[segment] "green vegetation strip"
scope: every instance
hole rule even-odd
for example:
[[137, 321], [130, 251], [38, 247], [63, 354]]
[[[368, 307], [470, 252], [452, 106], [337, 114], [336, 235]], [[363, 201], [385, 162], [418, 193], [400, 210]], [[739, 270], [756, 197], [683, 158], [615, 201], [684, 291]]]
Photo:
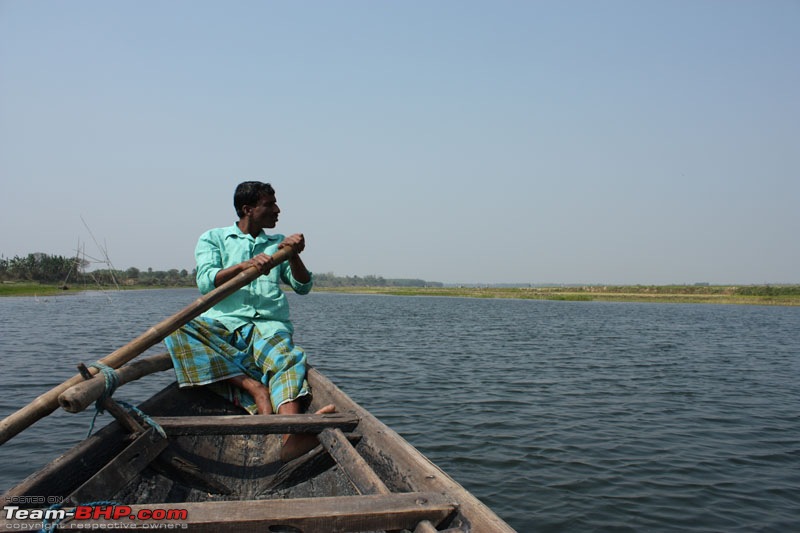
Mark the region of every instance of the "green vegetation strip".
[[0, 296], [45, 296], [57, 294], [65, 292], [56, 285], [41, 284], [36, 282], [2, 282], [0, 285]]
[[[671, 285], [667, 286], [620, 286], [547, 287], [526, 287], [522, 288], [490, 287], [316, 287], [314, 291], [359, 294], [369, 294], [403, 296], [433, 296], [483, 298], [505, 298], [573, 301], [599, 301], [677, 303], [736, 304], [794, 306], [800, 305], [800, 285], [691, 286]], [[97, 285], [75, 285], [66, 290], [61, 288], [60, 284], [47, 284], [32, 282], [2, 282], [0, 286], [0, 296], [49, 296], [59, 294], [74, 294], [83, 290], [100, 290]], [[128, 285], [120, 289], [127, 290], [161, 288], [165, 286], [143, 285]], [[116, 290], [117, 287], [105, 285], [102, 290]]]
[[482, 298], [503, 298], [578, 301], [607, 301], [630, 302], [736, 304], [793, 306], [800, 305], [800, 285], [774, 286], [607, 286], [524, 288], [465, 287], [406, 288], [392, 287], [355, 287], [321, 288], [315, 290], [329, 292], [372, 294], [404, 296], [436, 296]]

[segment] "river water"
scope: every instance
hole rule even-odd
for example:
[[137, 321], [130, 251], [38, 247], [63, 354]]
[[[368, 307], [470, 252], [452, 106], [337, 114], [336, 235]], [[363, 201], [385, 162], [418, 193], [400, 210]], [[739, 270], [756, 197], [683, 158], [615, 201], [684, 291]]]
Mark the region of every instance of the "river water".
[[[777, 307], [541, 301], [350, 295], [314, 293], [304, 297], [290, 295], [297, 342], [307, 350], [310, 360], [350, 396], [399, 433], [519, 531], [799, 531], [800, 522], [800, 307]], [[193, 289], [114, 292], [92, 292], [44, 298], [1, 298], [0, 308], [0, 417], [4, 417], [73, 373], [76, 362], [98, 360], [197, 298]], [[0, 447], [0, 493], [85, 437], [92, 415], [55, 413]], [[169, 372], [120, 389], [114, 396], [134, 403], [143, 400], [172, 380]]]

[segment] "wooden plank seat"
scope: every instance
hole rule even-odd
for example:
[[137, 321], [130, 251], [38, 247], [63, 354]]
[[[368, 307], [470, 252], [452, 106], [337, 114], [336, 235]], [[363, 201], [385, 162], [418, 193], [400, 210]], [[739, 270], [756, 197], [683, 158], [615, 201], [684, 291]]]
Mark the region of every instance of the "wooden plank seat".
[[[146, 525], [164, 527], [171, 523], [177, 528], [195, 532], [219, 533], [249, 531], [299, 531], [305, 533], [325, 533], [398, 530], [407, 529], [413, 531], [421, 521], [427, 520], [433, 523], [439, 523], [456, 510], [458, 506], [448, 496], [440, 493], [409, 492], [393, 494], [264, 500], [196, 502], [150, 505], [130, 505], [125, 508], [127, 515], [121, 518], [100, 517], [87, 523], [94, 529], [118, 526], [121, 520], [128, 524], [141, 528]], [[142, 520], [138, 518], [143, 510], [164, 510], [168, 508], [184, 511], [186, 516], [169, 520]], [[66, 521], [61, 524], [68, 528], [71, 521]]]
[[349, 413], [330, 413], [326, 414], [269, 415], [265, 416], [241, 415], [202, 416], [153, 417], [153, 421], [162, 427], [168, 436], [189, 435], [235, 435], [258, 434], [319, 433], [328, 428], [338, 428], [344, 431], [352, 431], [359, 424], [359, 417]]

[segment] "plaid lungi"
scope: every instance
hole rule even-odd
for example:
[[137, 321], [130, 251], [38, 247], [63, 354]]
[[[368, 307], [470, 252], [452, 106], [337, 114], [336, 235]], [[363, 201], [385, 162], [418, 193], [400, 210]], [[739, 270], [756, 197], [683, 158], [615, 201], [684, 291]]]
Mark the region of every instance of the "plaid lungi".
[[280, 331], [270, 338], [263, 338], [254, 324], [247, 324], [231, 332], [220, 322], [212, 318], [198, 317], [176, 331], [164, 340], [172, 359], [179, 387], [205, 385], [253, 414], [257, 414], [256, 403], [249, 393], [222, 380], [244, 374], [260, 381], [269, 387], [270, 396], [274, 412], [284, 403], [311, 394], [306, 379], [306, 356], [302, 349], [294, 345], [289, 332]]

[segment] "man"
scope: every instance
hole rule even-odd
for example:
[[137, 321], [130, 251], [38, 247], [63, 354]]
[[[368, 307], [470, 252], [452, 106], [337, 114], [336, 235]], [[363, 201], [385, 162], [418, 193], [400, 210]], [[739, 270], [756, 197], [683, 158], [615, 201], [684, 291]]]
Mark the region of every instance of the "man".
[[[230, 227], [212, 229], [200, 236], [195, 252], [198, 288], [204, 295], [254, 265], [262, 275], [168, 337], [165, 342], [172, 358], [180, 387], [206, 385], [254, 414], [301, 414], [311, 394], [306, 379], [306, 359], [304, 351], [292, 343], [293, 326], [289, 318], [288, 302], [278, 283], [282, 281], [299, 294], [306, 294], [312, 289], [313, 277], [299, 256], [305, 247], [304, 235], [269, 235], [263, 230], [276, 227], [280, 211], [273, 188], [267, 183], [249, 181], [238, 184], [234, 196], [234, 204], [239, 220]], [[281, 457], [285, 461], [304, 453], [318, 443], [314, 435], [284, 435]], [[291, 246], [295, 252], [288, 261], [275, 266], [271, 254], [286, 246]], [[334, 406], [328, 405], [317, 413], [335, 412]]]

